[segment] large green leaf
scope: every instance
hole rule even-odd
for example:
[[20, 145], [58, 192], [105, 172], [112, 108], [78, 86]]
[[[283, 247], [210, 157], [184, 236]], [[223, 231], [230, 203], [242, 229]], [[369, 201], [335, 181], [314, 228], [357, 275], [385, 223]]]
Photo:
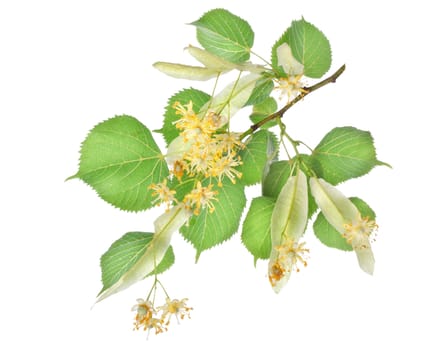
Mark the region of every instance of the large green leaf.
[[277, 141], [275, 135], [266, 130], [261, 130], [250, 136], [250, 138], [245, 143], [245, 148], [238, 153], [243, 163], [236, 169], [242, 173], [241, 181], [246, 185], [252, 185], [262, 181], [262, 177], [267, 164], [274, 156]]
[[232, 184], [229, 180], [225, 180], [222, 187], [215, 186], [212, 188], [218, 192], [216, 196], [217, 200], [213, 201], [215, 209], [211, 214], [207, 208], [203, 209], [199, 215], [193, 215], [188, 224], [181, 227], [181, 232], [185, 238], [193, 244], [197, 252], [196, 259], [200, 256], [201, 252], [221, 243], [230, 238], [238, 229], [241, 215], [246, 203], [244, 191], [244, 187], [238, 183]]
[[271, 241], [271, 219], [275, 203], [275, 199], [263, 196], [254, 198], [252, 201], [246, 217], [243, 223], [241, 236], [243, 244], [254, 257], [255, 264], [258, 259], [268, 259], [272, 248]]
[[333, 185], [340, 183], [349, 179], [358, 177], [367, 174], [374, 166], [384, 164], [377, 160], [373, 139], [370, 132], [357, 129], [353, 127], [338, 127], [329, 132], [322, 140], [313, 152], [311, 159], [315, 171], [318, 177], [322, 178]]
[[150, 184], [161, 182], [168, 174], [167, 164], [152, 136], [150, 130], [132, 116], [122, 115], [105, 121], [99, 124], [92, 129], [82, 144], [79, 168], [78, 172], [70, 178], [79, 178], [94, 188], [102, 199], [123, 210], [134, 211], [144, 210], [152, 206], [152, 199], [151, 192], [148, 188]]
[[282, 36], [275, 44], [272, 49], [272, 62], [273, 68], [280, 74], [285, 75], [279, 65], [276, 51], [279, 46], [286, 42], [290, 47], [294, 58], [304, 66], [304, 72], [305, 76], [313, 78], [320, 78], [330, 69], [332, 56], [330, 45], [328, 40], [322, 32], [313, 25], [303, 19], [297, 21], [293, 21], [291, 25]]
[[[122, 276], [134, 266], [139, 259], [143, 256], [153, 237], [154, 233], [134, 232], [129, 232], [113, 243], [107, 251], [101, 256], [101, 265], [103, 289], [100, 294], [119, 281]], [[165, 271], [173, 265], [174, 261], [174, 254], [171, 245], [166, 252], [163, 258], [154, 271], [150, 275], [155, 274], [159, 274]]]
[[[352, 247], [332, 225], [327, 221], [322, 212], [320, 212], [315, 221], [313, 225], [313, 229], [316, 236], [324, 245], [334, 248], [346, 251], [351, 251], [354, 249]], [[357, 207], [363, 217], [368, 217], [372, 220], [376, 219], [375, 218], [375, 213], [361, 198], [353, 197], [349, 198], [353, 204]]]
[[200, 108], [208, 102], [211, 96], [202, 91], [192, 88], [188, 88], [190, 89], [185, 89], [177, 93], [170, 98], [166, 107], [164, 117], [163, 127], [158, 131], [162, 133], [167, 144], [168, 145], [179, 135], [180, 131], [176, 128], [174, 123], [179, 120], [180, 116], [176, 114], [176, 109], [173, 107], [176, 102], [180, 102], [182, 105], [186, 105], [191, 101], [193, 105], [193, 110], [197, 113], [199, 112]]
[[222, 9], [215, 9], [206, 13], [198, 20], [192, 23], [197, 27], [197, 38], [200, 44], [208, 51], [228, 61], [236, 63], [247, 61], [250, 56], [250, 50], [253, 44], [254, 38], [254, 34], [250, 26], [246, 21], [226, 10]]

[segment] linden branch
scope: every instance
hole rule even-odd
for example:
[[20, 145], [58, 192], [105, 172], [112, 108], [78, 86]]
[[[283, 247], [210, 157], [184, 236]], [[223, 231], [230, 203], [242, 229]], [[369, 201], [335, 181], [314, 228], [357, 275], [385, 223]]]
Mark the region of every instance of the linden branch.
[[295, 104], [301, 100], [307, 95], [320, 88], [330, 83], [335, 83], [339, 76], [343, 73], [345, 69], [345, 65], [343, 65], [333, 74], [329, 77], [312, 86], [308, 87], [304, 87], [299, 95], [275, 113], [271, 114], [260, 121], [252, 125], [248, 130], [241, 134], [240, 139], [243, 139], [257, 130], [270, 121], [278, 118], [282, 118], [285, 113]]

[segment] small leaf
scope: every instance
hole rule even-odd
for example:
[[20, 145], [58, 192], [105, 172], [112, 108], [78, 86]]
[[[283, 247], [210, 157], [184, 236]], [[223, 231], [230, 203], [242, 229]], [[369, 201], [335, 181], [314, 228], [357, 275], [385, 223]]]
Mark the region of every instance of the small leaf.
[[79, 169], [76, 175], [70, 178], [78, 178], [93, 187], [101, 198], [118, 208], [130, 211], [139, 211], [152, 207], [152, 200], [151, 191], [147, 188], [151, 184], [161, 182], [168, 174], [168, 168], [163, 156], [153, 138], [149, 129], [133, 117], [122, 115], [105, 121], [99, 124], [92, 129], [82, 145]]
[[[332, 225], [327, 221], [322, 212], [320, 212], [315, 221], [313, 225], [313, 229], [316, 236], [324, 245], [334, 248], [346, 251], [351, 251], [354, 249], [352, 247]], [[352, 197], [348, 199], [357, 207], [363, 217], [368, 217], [373, 220], [375, 219], [375, 213], [364, 201], [356, 197]]]
[[258, 104], [262, 102], [269, 97], [274, 88], [274, 84], [272, 80], [267, 78], [263, 78], [259, 80], [258, 80], [251, 95], [245, 105], [245, 106]]
[[249, 138], [245, 143], [245, 148], [238, 153], [243, 164], [237, 167], [237, 170], [241, 172], [242, 176], [241, 180], [244, 185], [252, 185], [262, 181], [263, 174], [268, 162], [274, 158], [274, 150], [276, 147], [277, 141], [275, 135], [266, 130], [260, 130], [249, 137]]
[[163, 128], [157, 131], [162, 133], [167, 144], [168, 145], [179, 135], [180, 131], [175, 127], [174, 123], [179, 120], [180, 116], [176, 114], [176, 109], [173, 107], [176, 102], [179, 102], [183, 105], [187, 105], [191, 100], [193, 105], [193, 110], [197, 113], [199, 112], [200, 108], [208, 102], [211, 96], [204, 92], [193, 88], [192, 88], [182, 90], [171, 97], [168, 101], [165, 112], [164, 117]]
[[248, 250], [254, 257], [254, 264], [259, 259], [268, 259], [271, 251], [271, 219], [275, 203], [275, 199], [261, 196], [263, 197], [257, 197], [253, 199], [242, 227], [242, 242]]
[[[262, 101], [258, 104], [254, 105], [252, 113], [250, 116], [251, 121], [255, 124], [259, 122], [273, 113], [276, 112], [278, 106], [276, 100], [272, 97], [268, 97]], [[267, 129], [277, 125], [277, 120], [273, 120], [262, 125], [261, 129]]]
[[211, 214], [207, 208], [203, 209], [200, 214], [191, 218], [188, 225], [181, 226], [181, 232], [185, 239], [191, 242], [197, 251], [196, 260], [200, 257], [201, 252], [221, 243], [230, 238], [238, 229], [241, 215], [246, 203], [244, 188], [239, 183], [233, 184], [227, 179], [221, 187], [214, 186], [213, 189], [219, 193], [216, 196], [217, 200], [213, 202], [215, 209]]
[[197, 27], [197, 38], [200, 44], [208, 51], [228, 61], [236, 63], [247, 61], [250, 56], [250, 50], [253, 44], [254, 38], [254, 34], [250, 26], [246, 21], [226, 10], [222, 9], [215, 9], [206, 13], [198, 20], [192, 23]]
[[274, 198], [278, 197], [283, 186], [284, 186], [292, 171], [291, 165], [289, 161], [284, 160], [282, 161], [276, 161], [271, 164], [269, 172], [265, 178], [263, 182], [262, 191], [263, 196], [265, 196]]
[[376, 157], [376, 152], [373, 139], [369, 132], [360, 130], [353, 127], [341, 127], [335, 128], [326, 135], [315, 149], [311, 158], [317, 176], [334, 185], [340, 183], [349, 179], [358, 177], [366, 174], [374, 167], [380, 164]]
[[305, 76], [313, 78], [320, 78], [328, 71], [331, 65], [331, 50], [329, 42], [322, 32], [313, 25], [303, 19], [297, 21], [293, 21], [291, 25], [282, 36], [275, 44], [272, 49], [272, 63], [273, 69], [281, 75], [285, 75], [285, 73], [279, 65], [277, 54], [277, 50], [283, 43], [287, 43], [290, 47], [293, 55], [296, 60], [304, 66], [304, 72]]
[[[129, 232], [113, 243], [107, 251], [101, 258], [101, 265], [103, 289], [101, 290], [100, 294], [116, 283], [125, 273], [131, 269], [145, 252], [152, 240], [154, 233], [134, 232]], [[151, 274], [155, 273], [159, 274], [165, 271], [173, 265], [174, 261], [174, 255], [172, 247], [170, 246], [161, 261], [156, 268]]]

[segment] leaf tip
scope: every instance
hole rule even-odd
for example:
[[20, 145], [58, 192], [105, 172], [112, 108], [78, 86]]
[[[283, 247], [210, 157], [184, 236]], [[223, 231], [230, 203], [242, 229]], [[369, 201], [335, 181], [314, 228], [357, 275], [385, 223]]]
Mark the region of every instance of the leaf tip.
[[63, 181], [66, 182], [73, 179], [79, 178], [79, 174], [77, 171], [77, 173], [68, 177]]
[[391, 169], [393, 169], [392, 165], [391, 165], [388, 163], [378, 160], [376, 161], [376, 165], [381, 166], [385, 166]]

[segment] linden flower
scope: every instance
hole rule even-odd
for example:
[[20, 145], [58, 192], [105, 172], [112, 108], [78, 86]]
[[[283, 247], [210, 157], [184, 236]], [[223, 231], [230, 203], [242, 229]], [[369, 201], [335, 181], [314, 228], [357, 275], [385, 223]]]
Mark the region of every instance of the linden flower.
[[210, 175], [214, 177], [218, 177], [218, 186], [222, 187], [222, 180], [224, 176], [228, 177], [233, 184], [237, 183], [236, 182], [235, 177], [240, 178], [242, 177], [242, 173], [238, 171], [238, 170], [234, 168], [242, 164], [240, 160], [235, 158], [235, 153], [233, 152], [216, 160], [211, 169]]
[[281, 97], [287, 95], [289, 100], [296, 97], [300, 92], [304, 92], [303, 88], [304, 86], [302, 82], [300, 81], [303, 76], [304, 66], [295, 59], [293, 55], [290, 46], [286, 43], [284, 43], [277, 48], [277, 56], [279, 64], [287, 75], [287, 77], [283, 77], [278, 80], [279, 85], [278, 88], [281, 92]]
[[188, 209], [193, 208], [193, 212], [195, 215], [199, 215], [201, 210], [207, 207], [209, 208], [209, 212], [212, 213], [215, 209], [214, 204], [213, 206], [212, 200], [217, 200], [215, 197], [218, 191], [212, 191], [213, 184], [209, 184], [207, 187], [203, 187], [200, 181], [197, 182], [197, 187], [185, 196], [183, 202]]
[[275, 247], [277, 254], [277, 258], [273, 262], [269, 268], [269, 275], [268, 277], [272, 287], [277, 291], [279, 291], [283, 285], [282, 280], [288, 279], [291, 272], [294, 268], [298, 273], [300, 270], [299, 265], [307, 266], [307, 255], [310, 250], [305, 248], [305, 242], [299, 243], [291, 239], [286, 239], [282, 245]]
[[153, 203], [157, 203], [158, 206], [162, 203], [166, 203], [167, 205], [167, 209], [169, 209], [171, 203], [177, 200], [175, 198], [176, 191], [172, 190], [170, 190], [167, 186], [167, 179], [164, 179], [162, 183], [149, 185], [149, 189], [153, 189], [153, 196], [158, 197], [153, 202]]
[[188, 299], [186, 298], [179, 300], [175, 299], [171, 300], [167, 296], [166, 300], [166, 304], [157, 309], [162, 311], [161, 321], [168, 327], [171, 318], [174, 314], [179, 324], [179, 319], [183, 320], [186, 316], [190, 319], [190, 311], [194, 309], [186, 305]]
[[232, 152], [235, 147], [242, 149], [245, 148], [245, 144], [241, 142], [240, 137], [240, 133], [236, 133], [230, 132], [231, 133], [227, 133], [219, 134], [215, 135], [215, 139], [219, 149], [223, 154], [224, 152], [228, 153]]
[[215, 146], [211, 138], [207, 138], [209, 139], [203, 140], [206, 142], [196, 142], [191, 148], [184, 156], [184, 160], [188, 161], [188, 168], [191, 175], [198, 173], [208, 176], [209, 170], [212, 165], [215, 156], [214, 151]]
[[138, 330], [142, 328], [143, 330], [147, 330], [150, 332], [151, 329], [154, 329], [156, 334], [162, 333], [163, 331], [167, 330], [163, 325], [163, 320], [153, 317], [157, 313], [153, 306], [151, 302], [143, 299], [137, 299], [137, 304], [133, 306], [132, 311], [136, 311], [134, 326], [134, 330]]
[[185, 142], [191, 139], [199, 136], [200, 134], [209, 136], [215, 132], [221, 125], [220, 122], [220, 118], [217, 114], [213, 112], [209, 112], [202, 118], [196, 115], [196, 114], [193, 110], [193, 105], [191, 100], [189, 103], [183, 106], [180, 102], [176, 102], [173, 106], [176, 110], [176, 114], [181, 115], [181, 118], [175, 122], [176, 129], [182, 130], [181, 134], [184, 138]]
[[356, 253], [359, 265], [362, 270], [371, 275], [373, 274], [375, 261], [370, 242], [370, 236], [378, 227], [376, 223], [368, 218], [362, 218], [361, 214], [355, 205], [337, 189], [322, 179], [310, 177], [311, 192], [326, 219], [347, 241], [352, 247]]

